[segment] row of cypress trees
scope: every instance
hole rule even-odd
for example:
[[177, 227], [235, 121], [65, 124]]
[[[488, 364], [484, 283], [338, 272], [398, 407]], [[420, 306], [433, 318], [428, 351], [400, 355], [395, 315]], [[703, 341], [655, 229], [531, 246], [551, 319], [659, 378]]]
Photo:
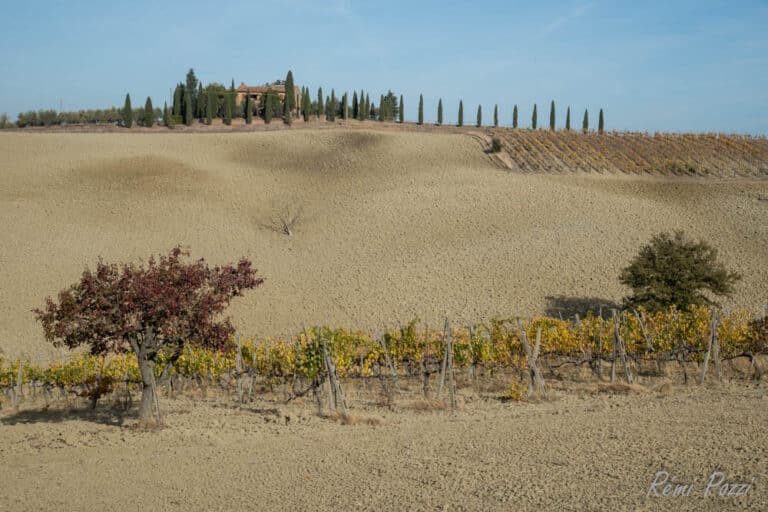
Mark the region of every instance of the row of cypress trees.
[[[151, 127], [156, 123], [156, 113], [151, 98], [147, 97], [143, 110], [138, 110], [141, 114], [141, 119], [137, 119], [136, 121], [140, 122], [142, 126]], [[134, 112], [131, 103], [130, 94], [126, 94], [124, 106], [121, 112], [122, 125], [128, 128], [132, 127], [134, 123]], [[168, 108], [166, 103], [163, 110], [163, 123], [167, 125]]]
[[[294, 82], [292, 71], [288, 71], [284, 81], [285, 95], [282, 103], [277, 92], [270, 90], [260, 96], [259, 106], [254, 105], [249, 94], [240, 105], [236, 105], [236, 92], [233, 79], [228, 90], [220, 84], [212, 83], [204, 88], [191, 67], [186, 76], [186, 81], [178, 83], [174, 91], [171, 109], [165, 104], [163, 111], [163, 124], [170, 127], [182, 122], [188, 126], [196, 119], [210, 125], [214, 118], [221, 117], [226, 125], [230, 125], [234, 116], [244, 118], [247, 124], [251, 124], [255, 108], [261, 112], [265, 123], [270, 123], [273, 118], [282, 115], [283, 121], [290, 126], [295, 112], [302, 116], [305, 122], [313, 116], [318, 119], [324, 117], [327, 121], [334, 122], [336, 118], [345, 119], [392, 121], [404, 122], [404, 100], [401, 94], [398, 99], [391, 90], [380, 96], [378, 106], [371, 101], [369, 93], [354, 91], [350, 104], [348, 93], [344, 93], [339, 102], [333, 88], [330, 95], [324, 96], [320, 86], [314, 102], [308, 87], [302, 87], [298, 104], [293, 94]], [[130, 128], [134, 123], [129, 94], [127, 94], [123, 111], [123, 125]], [[142, 124], [150, 127], [155, 123], [151, 98], [147, 97]], [[418, 104], [417, 125], [424, 125], [424, 98], [420, 94]], [[555, 102], [551, 101], [549, 128], [554, 131], [556, 127]], [[458, 111], [457, 126], [464, 126], [464, 105], [460, 99]], [[531, 121], [531, 129], [538, 129], [538, 108], [534, 103]], [[437, 108], [437, 125], [443, 125], [443, 103], [440, 97]], [[512, 128], [518, 128], [518, 106], [514, 104], [512, 116]], [[589, 129], [589, 112], [585, 110], [581, 129], [586, 133]], [[482, 105], [477, 106], [476, 126], [483, 126]], [[598, 133], [604, 133], [604, 113], [600, 108], [598, 126]], [[571, 114], [569, 106], [566, 112], [565, 131], [571, 131]], [[493, 127], [499, 127], [498, 105], [494, 105], [493, 116]]]
[[[550, 108], [549, 128], [554, 131], [556, 128], [556, 115], [555, 102], [552, 100]], [[512, 128], [519, 128], [519, 113], [518, 106], [515, 104], [513, 108], [512, 119]], [[457, 126], [464, 126], [464, 114], [463, 101], [459, 101]], [[534, 130], [538, 128], [538, 109], [536, 104], [534, 104], [532, 113], [531, 126]], [[604, 110], [600, 108], [598, 123], [598, 132], [602, 134], [605, 128]], [[438, 101], [437, 116], [437, 125], [443, 125], [443, 114], [442, 99]], [[582, 132], [589, 132], [589, 116], [588, 109], [585, 109], [582, 125]], [[571, 128], [571, 110], [569, 105], [566, 111], [565, 130], [570, 132]], [[498, 128], [499, 124], [498, 105], [494, 105], [493, 118], [493, 126]], [[476, 126], [478, 127], [482, 126], [482, 106], [478, 105], [477, 111]], [[423, 124], [423, 101], [420, 96], [418, 119], [418, 124]]]

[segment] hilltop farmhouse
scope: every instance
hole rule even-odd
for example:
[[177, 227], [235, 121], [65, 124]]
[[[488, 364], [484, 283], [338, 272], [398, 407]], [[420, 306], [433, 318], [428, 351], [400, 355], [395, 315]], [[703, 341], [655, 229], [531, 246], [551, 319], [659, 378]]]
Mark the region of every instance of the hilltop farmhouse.
[[[259, 86], [249, 86], [242, 82], [236, 91], [236, 101], [237, 105], [241, 105], [243, 101], [245, 101], [246, 96], [250, 96], [253, 104], [258, 105], [263, 94], [270, 90], [276, 91], [281, 102], [284, 102], [286, 94], [285, 85], [283, 81], [276, 81], [271, 84], [267, 84]], [[297, 107], [300, 105], [301, 95], [299, 87], [295, 86], [293, 92], [295, 99], [295, 104]]]

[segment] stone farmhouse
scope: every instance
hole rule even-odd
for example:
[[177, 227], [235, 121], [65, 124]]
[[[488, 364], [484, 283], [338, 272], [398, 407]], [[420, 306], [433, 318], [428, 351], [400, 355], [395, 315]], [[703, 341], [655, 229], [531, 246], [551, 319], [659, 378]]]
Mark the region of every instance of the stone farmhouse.
[[[277, 82], [260, 86], [249, 86], [242, 82], [236, 91], [236, 102], [239, 106], [245, 100], [246, 96], [250, 96], [255, 105], [258, 105], [262, 95], [270, 89], [277, 92], [281, 102], [283, 102], [286, 94], [284, 83]], [[295, 85], [293, 93], [296, 100], [297, 112], [300, 105], [300, 88]]]

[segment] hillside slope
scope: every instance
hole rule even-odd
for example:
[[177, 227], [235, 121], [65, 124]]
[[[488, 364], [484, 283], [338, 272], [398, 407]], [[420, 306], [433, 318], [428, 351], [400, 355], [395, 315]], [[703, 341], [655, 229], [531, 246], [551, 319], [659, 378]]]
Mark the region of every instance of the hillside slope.
[[[768, 182], [751, 179], [708, 179], [512, 173], [495, 167], [474, 138], [459, 134], [334, 129], [225, 134], [36, 134], [18, 133], [0, 134], [0, 172], [4, 184], [0, 191], [0, 268], [4, 269], [0, 294], [0, 346], [7, 354], [52, 355], [29, 311], [72, 281], [100, 255], [109, 260], [136, 260], [181, 244], [191, 247], [193, 254], [219, 264], [247, 255], [266, 278], [264, 287], [237, 301], [231, 310], [236, 326], [252, 334], [281, 335], [296, 332], [303, 324], [328, 323], [371, 329], [416, 316], [435, 324], [446, 314], [456, 321], [484, 320], [494, 315], [524, 315], [570, 307], [586, 297], [608, 305], [625, 294], [616, 277], [644, 241], [661, 230], [683, 229], [718, 246], [726, 263], [745, 276], [729, 306], [762, 307], [768, 283]], [[302, 213], [291, 238], [272, 228], [272, 217], [287, 207]]]

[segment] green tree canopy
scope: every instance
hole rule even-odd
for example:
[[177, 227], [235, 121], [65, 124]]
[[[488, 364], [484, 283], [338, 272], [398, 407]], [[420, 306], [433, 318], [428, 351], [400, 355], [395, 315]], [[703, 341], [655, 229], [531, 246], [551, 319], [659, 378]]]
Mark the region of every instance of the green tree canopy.
[[733, 293], [734, 285], [740, 278], [739, 274], [727, 270], [723, 264], [718, 261], [718, 250], [703, 241], [695, 242], [686, 238], [684, 233], [678, 231], [673, 235], [661, 233], [653, 237], [649, 243], [641, 248], [640, 252], [620, 274], [620, 282], [633, 290], [632, 294], [624, 300], [627, 307], [641, 306], [650, 311], [664, 309], [673, 306], [685, 308], [691, 305], [715, 304], [709, 296], [728, 296]]
[[458, 120], [457, 125], [459, 126], [463, 126], [463, 102], [464, 101], [460, 100], [458, 114]]

